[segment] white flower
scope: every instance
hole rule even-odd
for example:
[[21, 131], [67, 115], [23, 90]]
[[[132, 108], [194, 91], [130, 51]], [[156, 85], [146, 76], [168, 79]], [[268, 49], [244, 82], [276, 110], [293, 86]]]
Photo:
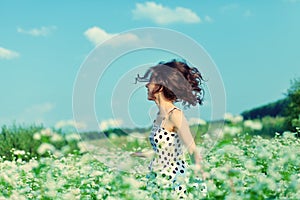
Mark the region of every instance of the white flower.
[[230, 113], [225, 113], [224, 115], [224, 119], [231, 122], [233, 118], [233, 115]]
[[48, 128], [41, 130], [40, 133], [42, 136], [51, 136], [52, 134], [52, 130], [49, 128]]
[[79, 134], [74, 133], [72, 134], [67, 134], [66, 136], [66, 140], [69, 141], [79, 141], [81, 138]]
[[60, 135], [56, 133], [54, 133], [51, 137], [50, 141], [53, 142], [58, 142], [63, 141], [63, 137]]
[[210, 136], [207, 134], [208, 138], [213, 141], [217, 140], [215, 139], [219, 139], [223, 138], [224, 134], [222, 129], [220, 128], [216, 128], [218, 129], [214, 129], [212, 132], [211, 136]]
[[119, 136], [114, 133], [110, 133], [109, 136], [110, 139], [117, 139], [118, 137]]
[[24, 173], [25, 171], [27, 175], [26, 175], [28, 179], [31, 175], [30, 173], [29, 173], [32, 169], [37, 167], [39, 165], [37, 161], [35, 160], [30, 160], [30, 161], [25, 163], [25, 164], [20, 166], [20, 169], [24, 170]]
[[12, 193], [9, 198], [9, 199], [16, 200], [26, 200], [26, 198], [22, 195], [18, 193], [20, 192], [16, 191], [12, 191]]
[[257, 154], [257, 157], [263, 159], [267, 159], [272, 157], [272, 152], [269, 151], [271, 150], [267, 148], [262, 146], [257, 146], [255, 150]]
[[128, 176], [124, 176], [123, 178], [124, 182], [129, 184], [131, 187], [132, 188], [137, 189], [140, 185], [141, 183], [134, 178], [135, 177]]
[[77, 145], [80, 150], [81, 153], [87, 152], [88, 151], [86, 147], [86, 144], [83, 142], [78, 142]]
[[101, 131], [104, 131], [110, 128], [116, 128], [122, 125], [123, 121], [120, 119], [109, 119], [107, 120], [103, 120], [99, 125], [99, 129], [100, 127]]
[[282, 132], [284, 133], [282, 134], [284, 138], [294, 138], [297, 133], [295, 133], [288, 131], [284, 131], [286, 132]]
[[224, 115], [224, 119], [227, 121], [234, 123], [237, 123], [243, 121], [243, 116], [240, 115], [234, 116], [230, 113], [225, 113]]
[[[49, 189], [45, 192], [46, 196], [47, 196], [53, 199], [54, 198], [56, 197], [57, 193], [54, 189], [50, 188], [47, 188]], [[47, 181], [47, 185], [49, 185], [49, 181]]]
[[216, 178], [217, 179], [221, 181], [224, 181], [228, 179], [228, 177], [226, 175], [224, 171], [219, 171], [221, 170], [216, 169], [213, 174]]
[[14, 155], [25, 155], [25, 151], [23, 150], [15, 150], [14, 153]]
[[33, 135], [33, 139], [36, 140], [40, 140], [41, 138], [41, 137], [40, 133], [36, 133]]
[[60, 121], [55, 124], [55, 128], [60, 129], [60, 128], [69, 127], [74, 127], [78, 129], [83, 129], [87, 127], [87, 125], [85, 123], [81, 122], [77, 122], [74, 120], [62, 120]]
[[141, 134], [137, 132], [132, 132], [134, 133], [130, 133], [126, 138], [126, 139], [128, 142], [132, 142], [136, 141], [141, 144], [142, 143], [145, 141], [145, 135]]
[[104, 172], [95, 170], [96, 171], [93, 171], [90, 175], [91, 177], [95, 177], [100, 176], [104, 174]]
[[70, 191], [68, 192], [63, 194], [62, 199], [75, 199], [75, 198], [74, 194]]
[[2, 174], [2, 180], [3, 178], [4, 182], [6, 182], [12, 185], [14, 185], [15, 181], [14, 181], [13, 177], [9, 176], [6, 174], [2, 173], [1, 176]]
[[71, 148], [69, 147], [71, 146], [65, 145], [67, 146], [63, 146], [61, 150], [64, 154], [65, 153], [69, 152]]
[[78, 188], [71, 190], [72, 194], [76, 195], [75, 196], [80, 194], [80, 189]]
[[249, 170], [251, 171], [255, 171], [260, 169], [260, 167], [256, 165], [256, 164], [255, 160], [254, 160], [250, 158], [248, 159], [244, 162], [244, 167]]
[[49, 151], [52, 152], [56, 151], [55, 150], [55, 148], [52, 144], [46, 143], [42, 143], [37, 150], [37, 152], [41, 155], [42, 155]]
[[103, 177], [102, 182], [104, 185], [108, 185], [112, 180], [113, 182], [114, 175], [112, 174], [107, 174], [107, 175]]
[[199, 118], [189, 118], [189, 122], [188, 120], [189, 125], [205, 125], [208, 123], [204, 120]]
[[232, 120], [233, 123], [238, 123], [243, 121], [243, 117], [244, 116], [239, 115], [235, 116]]
[[62, 152], [58, 150], [55, 150], [54, 153], [53, 153], [56, 158], [58, 158], [62, 156], [63, 156]]
[[254, 130], [261, 130], [263, 126], [261, 125], [263, 124], [257, 121], [247, 120], [244, 121], [244, 126], [247, 127], [248, 127]]
[[242, 155], [243, 153], [243, 152], [238, 146], [230, 144], [228, 144], [223, 147], [221, 148], [223, 149], [225, 153], [229, 154], [238, 155]]
[[33, 169], [34, 168], [35, 168], [39, 166], [39, 165], [38, 161], [31, 159], [29, 163]]
[[224, 126], [224, 133], [225, 133], [229, 134], [233, 136], [241, 132], [242, 131], [240, 127], [237, 127], [233, 126], [235, 127]]

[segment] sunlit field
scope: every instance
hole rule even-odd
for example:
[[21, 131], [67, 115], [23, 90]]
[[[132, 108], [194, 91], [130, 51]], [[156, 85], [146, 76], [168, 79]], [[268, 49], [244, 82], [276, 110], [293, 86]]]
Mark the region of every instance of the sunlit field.
[[[147, 166], [151, 158], [143, 158], [131, 157], [130, 153], [137, 151], [150, 151], [150, 145], [145, 134], [135, 132], [126, 136], [118, 136], [112, 133], [108, 138], [82, 141], [77, 134], [65, 134], [61, 131], [39, 127], [32, 127], [24, 128], [15, 126], [11, 128], [2, 128], [1, 138], [0, 179], [0, 199], [139, 199], [175, 199], [174, 192], [167, 190], [146, 190], [146, 180]], [[263, 137], [254, 133], [258, 133], [263, 130], [263, 124], [259, 121], [242, 120], [238, 117], [229, 117], [224, 125], [223, 129], [206, 132], [208, 124], [204, 123], [192, 126], [191, 130], [197, 134], [196, 139], [197, 145], [204, 158], [203, 164], [204, 170], [207, 174], [207, 193], [203, 193], [194, 181], [193, 165], [187, 156], [191, 168], [187, 173], [186, 181], [188, 185], [188, 199], [299, 199], [300, 193], [300, 141], [295, 132], [274, 133], [274, 137]], [[8, 150], [10, 142], [19, 147]], [[18, 134], [17, 139], [13, 138]]]

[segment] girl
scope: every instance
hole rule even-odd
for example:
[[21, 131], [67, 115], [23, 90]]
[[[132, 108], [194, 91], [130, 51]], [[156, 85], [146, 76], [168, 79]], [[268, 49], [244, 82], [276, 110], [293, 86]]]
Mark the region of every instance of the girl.
[[[146, 87], [148, 90], [148, 100], [155, 102], [158, 107], [159, 111], [153, 125], [149, 139], [154, 152], [154, 156], [148, 167], [150, 172], [147, 176], [148, 180], [147, 187], [152, 188], [172, 188], [183, 198], [187, 192], [183, 182], [185, 173], [188, 166], [184, 154], [184, 146], [190, 155], [195, 165], [195, 173], [201, 173], [203, 179], [206, 179], [201, 167], [201, 155], [196, 149], [196, 145], [193, 137], [190, 131], [189, 125], [184, 115], [183, 111], [174, 105], [175, 102], [180, 102], [187, 107], [194, 106], [203, 102], [203, 91], [200, 86], [203, 80], [202, 76], [199, 71], [195, 68], [190, 67], [184, 62], [173, 60], [169, 62], [159, 64], [150, 68], [143, 77], [137, 76], [136, 81], [147, 81]], [[134, 152], [132, 156], [147, 157], [147, 153], [139, 152]]]

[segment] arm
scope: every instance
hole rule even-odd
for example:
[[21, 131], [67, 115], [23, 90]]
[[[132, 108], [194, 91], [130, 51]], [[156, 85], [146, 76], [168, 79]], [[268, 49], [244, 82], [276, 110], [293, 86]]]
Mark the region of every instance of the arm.
[[154, 152], [152, 151], [154, 150], [147, 150], [149, 151], [141, 152], [134, 152], [130, 154], [131, 156], [136, 157], [144, 157], [145, 158], [152, 157]]
[[170, 117], [170, 120], [174, 125], [180, 138], [182, 139], [183, 143], [187, 149], [189, 153], [194, 164], [195, 164], [196, 170], [195, 172], [200, 171], [203, 177], [203, 179], [205, 179], [203, 170], [202, 169], [201, 164], [202, 158], [200, 154], [201, 153], [197, 151], [196, 145], [193, 137], [190, 131], [189, 125], [182, 111], [176, 109], [176, 110], [173, 111]]

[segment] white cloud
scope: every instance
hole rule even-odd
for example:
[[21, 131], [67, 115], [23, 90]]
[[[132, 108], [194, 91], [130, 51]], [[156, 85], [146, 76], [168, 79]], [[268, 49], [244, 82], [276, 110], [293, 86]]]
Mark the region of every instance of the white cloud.
[[214, 20], [209, 16], [205, 16], [204, 21], [210, 23], [212, 23]]
[[104, 30], [98, 27], [94, 26], [95, 27], [90, 28], [84, 32], [84, 34], [88, 39], [89, 40], [95, 45], [97, 45], [105, 41], [106, 40], [107, 40], [116, 35], [117, 34], [112, 34], [108, 33]]
[[120, 119], [107, 119], [109, 120], [105, 120], [101, 121], [101, 123], [99, 125], [100, 130], [102, 131], [106, 130], [110, 128], [116, 128], [122, 125], [123, 123], [124, 122]]
[[19, 53], [16, 52], [11, 50], [6, 49], [2, 47], [0, 47], [0, 59], [11, 59], [15, 58], [19, 56]]
[[239, 8], [239, 5], [234, 3], [232, 4], [225, 5], [221, 7], [221, 12], [223, 13], [231, 11], [236, 9]]
[[291, 3], [295, 3], [300, 2], [300, 0], [282, 0], [285, 2]]
[[81, 122], [77, 122], [73, 120], [60, 120], [62, 121], [58, 121], [55, 125], [55, 128], [59, 129], [65, 127], [69, 127], [69, 126], [79, 129], [84, 129], [88, 126], [85, 123]]
[[[94, 44], [95, 46], [100, 44], [106, 41], [109, 40], [109, 43], [108, 41], [107, 45], [113, 46], [117, 46], [125, 44], [129, 44], [133, 45], [143, 43], [148, 43], [152, 41], [148, 40], [142, 40], [137, 36], [131, 33], [123, 34], [119, 35], [118, 33], [109, 33], [105, 31], [105, 30], [95, 26], [91, 28], [90, 28], [84, 32], [84, 34], [88, 40]], [[110, 39], [115, 36], [117, 36], [112, 40], [111, 41]]]
[[50, 34], [57, 29], [56, 26], [51, 26], [45, 27], [47, 26], [43, 26], [39, 28], [35, 28], [28, 30], [24, 30], [24, 29], [19, 27], [18, 29], [17, 27], [17, 32], [30, 35], [33, 36], [46, 36]]
[[155, 2], [145, 2], [144, 4], [142, 3], [138, 3], [137, 2], [136, 7], [132, 12], [134, 20], [135, 19], [149, 19], [153, 21], [157, 24], [162, 24], [181, 23], [200, 23], [201, 21], [200, 17], [190, 9], [181, 7], [177, 7], [174, 9], [169, 8], [164, 6], [160, 4], [156, 4]]
[[9, 124], [15, 121], [18, 123], [29, 123], [29, 124], [34, 122], [35, 123], [41, 123], [45, 124], [46, 123], [45, 118], [48, 117], [48, 113], [52, 111], [55, 107], [55, 104], [48, 102], [44, 102], [46, 103], [36, 104], [25, 108], [18, 113], [12, 114], [10, 116], [6, 115], [5, 117], [0, 118], [0, 125], [3, 124]]
[[252, 14], [251, 9], [250, 11], [249, 9], [245, 11], [243, 15], [245, 17], [249, 17], [253, 16], [253, 12]]
[[242, 14], [239, 14], [245, 17], [249, 17], [253, 16], [253, 12], [249, 9], [245, 10], [244, 12], [242, 11], [240, 6], [238, 4], [234, 3], [230, 4], [228, 4], [223, 6], [219, 9], [222, 11], [220, 12], [224, 14], [227, 13], [235, 13], [239, 12]]
[[46, 103], [34, 105], [30, 107], [25, 109], [25, 112], [28, 113], [35, 113], [42, 114], [52, 111], [55, 106], [54, 104], [47, 102]]

